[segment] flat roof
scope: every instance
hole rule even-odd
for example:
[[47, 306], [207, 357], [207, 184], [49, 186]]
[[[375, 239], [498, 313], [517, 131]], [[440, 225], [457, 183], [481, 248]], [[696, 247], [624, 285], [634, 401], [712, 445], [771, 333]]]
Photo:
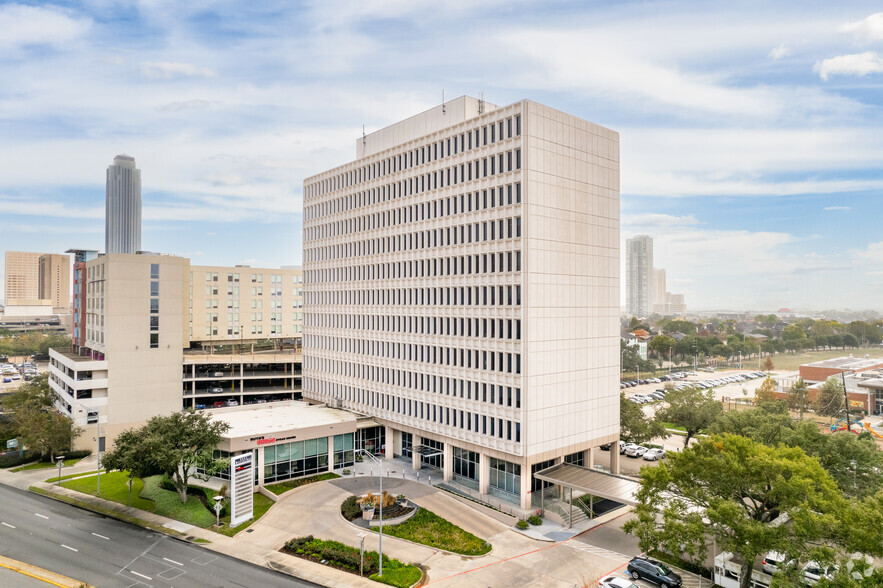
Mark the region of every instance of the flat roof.
[[358, 419], [355, 414], [321, 405], [313, 405], [300, 401], [285, 401], [271, 403], [236, 407], [212, 409], [205, 411], [215, 418], [228, 423], [231, 427], [223, 437], [229, 439], [267, 435], [305, 428], [354, 422]]
[[556, 484], [586, 492], [595, 496], [630, 505], [637, 505], [636, 495], [640, 487], [640, 482], [567, 463], [560, 463], [533, 474], [535, 478]]
[[857, 370], [869, 368], [883, 363], [883, 358], [870, 358], [840, 357], [804, 364], [800, 367], [816, 367], [849, 370]]

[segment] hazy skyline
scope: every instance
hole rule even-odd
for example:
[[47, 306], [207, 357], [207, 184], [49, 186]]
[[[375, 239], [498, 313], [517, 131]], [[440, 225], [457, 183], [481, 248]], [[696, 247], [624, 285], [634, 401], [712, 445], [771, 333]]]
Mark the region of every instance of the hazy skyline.
[[143, 248], [191, 257], [195, 264], [275, 266], [301, 264], [301, 191], [304, 177], [352, 160], [363, 124], [367, 133], [438, 104], [443, 96], [478, 95], [500, 106], [527, 97], [621, 132], [621, 240], [641, 233], [653, 236], [655, 265], [666, 269], [669, 291], [685, 293], [688, 309], [865, 308], [883, 310], [883, 234], [880, 230], [883, 145], [883, 17], [870, 2], [824, 3], [624, 2], [615, 4], [566, 2], [263, 2], [254, 6], [231, 2], [122, 2], [90, 1], [0, 5], [0, 123], [0, 250], [62, 252], [69, 248], [103, 248], [105, 168], [119, 152], [134, 155], [142, 172]]

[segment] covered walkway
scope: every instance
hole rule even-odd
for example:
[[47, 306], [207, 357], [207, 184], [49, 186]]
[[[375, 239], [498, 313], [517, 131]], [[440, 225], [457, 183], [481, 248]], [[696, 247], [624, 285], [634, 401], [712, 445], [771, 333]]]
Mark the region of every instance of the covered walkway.
[[[568, 490], [569, 508], [569, 524], [572, 525], [573, 517], [573, 494], [574, 490], [589, 497], [588, 505], [589, 517], [593, 518], [594, 508], [593, 501], [596, 497], [631, 506], [637, 504], [636, 496], [641, 484], [637, 481], [568, 463], [560, 463], [534, 473], [534, 478]], [[541, 503], [541, 509], [545, 510], [544, 493], [540, 491]]]

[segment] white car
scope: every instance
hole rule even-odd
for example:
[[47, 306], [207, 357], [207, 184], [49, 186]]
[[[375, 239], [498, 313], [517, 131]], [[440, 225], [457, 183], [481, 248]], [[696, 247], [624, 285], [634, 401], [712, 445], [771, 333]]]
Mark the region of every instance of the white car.
[[783, 567], [794, 565], [795, 561], [787, 559], [787, 555], [780, 552], [769, 551], [762, 561], [762, 566], [763, 572], [773, 575]]
[[803, 567], [803, 573], [805, 582], [810, 585], [815, 585], [823, 576], [827, 579], [832, 579], [834, 575], [839, 568], [835, 565], [825, 566], [815, 561], [810, 561]]
[[643, 459], [647, 461], [653, 461], [660, 460], [665, 458], [665, 450], [660, 448], [651, 448], [646, 451], [643, 455]]
[[600, 580], [599, 584], [599, 588], [638, 588], [638, 586], [628, 579], [615, 576], [610, 576]]
[[628, 443], [620, 446], [620, 454], [627, 454], [627, 453], [631, 448], [636, 447], [637, 447], [637, 445], [633, 443]]
[[634, 445], [626, 448], [626, 456], [635, 458], [642, 457], [646, 452], [649, 449], [640, 445]]

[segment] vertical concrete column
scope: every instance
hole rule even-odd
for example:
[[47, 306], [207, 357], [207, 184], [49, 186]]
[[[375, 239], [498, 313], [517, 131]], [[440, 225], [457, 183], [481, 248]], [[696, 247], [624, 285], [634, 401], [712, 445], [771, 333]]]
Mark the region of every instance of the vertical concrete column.
[[258, 477], [258, 486], [264, 486], [264, 467], [265, 463], [264, 458], [264, 452], [262, 447], [257, 448], [257, 457], [255, 467], [257, 467]]
[[389, 460], [392, 460], [394, 456], [394, 432], [391, 426], [385, 426], [385, 432], [384, 434], [385, 438], [384, 457]]
[[421, 456], [416, 450], [417, 447], [422, 444], [422, 438], [416, 434], [412, 436], [412, 469], [417, 470], [421, 469]]
[[[592, 469], [595, 464], [595, 447], [591, 447], [585, 451], [584, 459], [584, 463], [587, 468]], [[612, 451], [612, 445], [611, 448]]]
[[532, 509], [531, 493], [532, 481], [532, 476], [531, 465], [528, 463], [523, 463], [521, 467], [520, 486], [520, 491], [521, 509]]
[[490, 459], [488, 455], [484, 453], [479, 453], [479, 494], [489, 494], [490, 463]]
[[620, 460], [621, 456], [619, 452], [619, 442], [618, 438], [611, 447], [610, 456], [610, 462], [611, 472], [615, 475], [620, 475]]
[[453, 476], [453, 446], [447, 442], [444, 444], [443, 465], [443, 479], [446, 481], [451, 480]]
[[332, 472], [334, 468], [334, 436], [332, 435], [327, 437], [328, 457], [328, 471]]

